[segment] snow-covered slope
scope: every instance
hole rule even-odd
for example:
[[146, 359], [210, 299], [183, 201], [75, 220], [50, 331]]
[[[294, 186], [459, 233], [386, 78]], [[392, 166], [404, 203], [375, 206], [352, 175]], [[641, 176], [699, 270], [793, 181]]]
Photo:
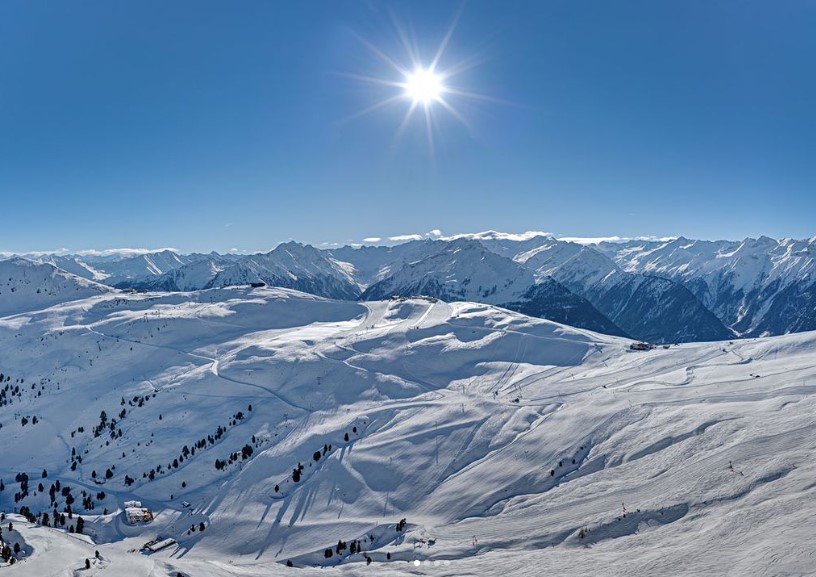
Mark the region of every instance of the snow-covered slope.
[[[615, 327], [611, 333], [623, 332], [638, 339], [659, 342], [703, 341], [816, 330], [816, 238], [800, 241], [785, 239], [778, 241], [765, 237], [740, 241], [694, 241], [682, 237], [669, 240], [639, 240], [615, 242], [568, 242], [544, 233], [507, 234], [491, 231], [412, 242], [391, 246], [357, 246], [323, 250], [291, 241], [266, 254], [244, 255], [195, 254], [183, 255], [171, 250], [134, 254], [128, 251], [107, 255], [42, 257], [70, 273], [120, 288], [169, 291], [195, 290], [260, 282], [334, 298], [353, 300], [378, 283], [389, 283], [419, 262], [432, 262], [443, 246], [454, 246], [458, 243], [479, 243], [502, 258], [510, 259], [533, 272], [535, 281], [558, 290], [552, 279], [578, 297], [586, 300]], [[518, 272], [514, 267], [500, 267], [485, 280], [487, 288], [506, 286]], [[477, 290], [460, 288], [452, 297], [505, 305], [494, 295], [482, 296]], [[568, 310], [547, 314], [548, 319], [569, 320]], [[447, 276], [467, 277], [473, 271], [448, 269]], [[474, 263], [464, 260], [464, 266], [473, 268]], [[602, 324], [584, 325], [600, 330]], [[565, 295], [552, 295], [555, 302]]]
[[162, 250], [154, 252], [146, 252], [134, 255], [126, 254], [117, 254], [102, 256], [79, 256], [71, 255], [47, 257], [43, 260], [79, 276], [107, 284], [116, 287], [127, 287], [132, 283], [154, 278], [183, 266], [197, 259], [192, 256], [183, 255], [171, 250]]
[[757, 239], [748, 238], [741, 242], [691, 240], [683, 237], [667, 242], [633, 242], [622, 244], [605, 244], [598, 247], [611, 256], [626, 270], [660, 275], [680, 281], [729, 327], [744, 335], [776, 334], [816, 329], [816, 237], [802, 241], [789, 239], [775, 240], [764, 236]]
[[[513, 254], [514, 260], [535, 271], [537, 276], [552, 277], [577, 294], [587, 299], [600, 311], [632, 337], [651, 342], [689, 342], [731, 339], [733, 335], [684, 285], [666, 278], [623, 271], [616, 263], [593, 247], [551, 238], [538, 237], [518, 244], [518, 251]], [[513, 242], [506, 241], [489, 241], [486, 245], [510, 254], [514, 253]]]
[[[36, 312], [0, 318], [2, 446], [0, 508], [53, 512], [49, 487], [60, 480], [55, 509], [64, 512], [68, 486], [75, 514], [82, 515], [95, 544], [12, 517], [14, 533], [3, 528], [3, 538], [24, 541], [27, 559], [14, 569], [21, 576], [82, 575], [86, 557], [94, 575], [345, 575], [541, 575], [633, 574], [802, 575], [812, 573], [816, 461], [816, 333], [755, 340], [685, 345], [642, 352], [629, 352], [627, 341], [524, 316], [484, 304], [431, 302], [421, 299], [362, 303], [329, 301], [289, 290], [233, 288], [190, 293], [102, 295]], [[120, 513], [125, 500], [139, 499], [157, 515], [150, 525], [126, 526]], [[179, 543], [151, 556], [131, 552], [159, 534]], [[27, 473], [28, 495], [14, 502], [22, 487], [15, 475]], [[339, 540], [360, 545], [361, 553], [336, 548]]]
[[412, 241], [392, 246], [363, 246], [355, 247], [349, 246], [323, 251], [339, 262], [345, 263], [346, 269], [349, 270], [358, 286], [363, 290], [389, 276], [408, 264], [420, 260], [438, 252], [439, 243], [429, 240]]
[[361, 294], [350, 272], [343, 265], [311, 246], [293, 242], [289, 242], [280, 245], [268, 253], [243, 258], [230, 267], [226, 268], [213, 278], [208, 287], [218, 287], [238, 285], [254, 281], [262, 281], [273, 286], [295, 289], [326, 297], [344, 299], [354, 299]]
[[[124, 283], [120, 286], [141, 290], [168, 291], [184, 291], [199, 290], [210, 285], [215, 277], [225, 269], [234, 265], [235, 261], [216, 254], [202, 255], [202, 256], [180, 267], [168, 271], [158, 276], [137, 278]], [[249, 281], [240, 284], [248, 284]]]
[[37, 260], [40, 262], [51, 264], [67, 272], [85, 279], [103, 283], [111, 276], [109, 274], [96, 268], [91, 264], [87, 263], [82, 257], [68, 255], [70, 256], [49, 256], [41, 257]]
[[[432, 267], [443, 247], [453, 243], [479, 243], [497, 255], [513, 260], [534, 273], [534, 278], [541, 284], [551, 284], [553, 279], [589, 303], [620, 329], [610, 330], [613, 335], [622, 331], [635, 338], [656, 342], [681, 342], [728, 339], [734, 336], [713, 313], [706, 308], [682, 283], [655, 275], [626, 272], [608, 256], [592, 246], [559, 240], [543, 233], [512, 235], [489, 231], [470, 235], [460, 235], [439, 241], [417, 241], [391, 247], [345, 247], [331, 251], [332, 256], [351, 264], [355, 280], [364, 288], [385, 280], [375, 291], [380, 297], [395, 294], [431, 294], [444, 297], [507, 305], [506, 297], [485, 296], [478, 291], [458, 289], [457, 294], [450, 294], [451, 278], [458, 276], [465, 278], [472, 274], [472, 270], [453, 271], [458, 266], [474, 268], [472, 263], [460, 260], [446, 263], [447, 287], [415, 286], [401, 277], [400, 271], [410, 271], [416, 268], [415, 263], [424, 262], [431, 268], [417, 284], [431, 283], [434, 276]], [[491, 276], [494, 284], [505, 274], [518, 274], [516, 267], [484, 271], [483, 275]], [[551, 305], [548, 317], [569, 323], [570, 317], [567, 310], [553, 317], [555, 307]], [[399, 290], [379, 290], [395, 280], [400, 283]], [[534, 308], [516, 309], [535, 315]], [[601, 325], [592, 325], [593, 329], [601, 330]], [[559, 299], [552, 295], [551, 302]]]
[[0, 316], [41, 309], [58, 303], [80, 299], [95, 295], [115, 292], [110, 288], [65, 272], [48, 263], [41, 263], [19, 258], [0, 260]]
[[389, 297], [393, 295], [428, 295], [448, 300], [481, 301], [491, 304], [501, 304], [518, 299], [536, 282], [532, 273], [509, 259], [501, 257], [487, 250], [477, 241], [463, 239], [450, 242], [433, 242], [433, 250], [429, 250], [421, 259], [408, 264], [372, 286], [365, 292], [365, 298], [373, 300]]
[[584, 299], [574, 294], [554, 280], [546, 276], [536, 279], [532, 271], [507, 258], [498, 255], [488, 250], [479, 241], [463, 238], [448, 242], [438, 241], [432, 245], [435, 250], [420, 260], [409, 263], [368, 288], [361, 297], [365, 300], [375, 300], [399, 296], [424, 295], [450, 301], [456, 300], [481, 302], [498, 305], [527, 314], [611, 334], [626, 334]]
[[265, 283], [271, 286], [294, 289], [325, 297], [352, 300], [359, 296], [360, 290], [351, 273], [351, 267], [348, 263], [340, 262], [311, 246], [289, 241], [280, 245], [268, 253], [243, 256], [200, 255], [190, 263], [155, 277], [132, 281], [127, 286], [140, 289], [170, 291], [200, 290], [209, 288], [246, 285], [253, 283]]

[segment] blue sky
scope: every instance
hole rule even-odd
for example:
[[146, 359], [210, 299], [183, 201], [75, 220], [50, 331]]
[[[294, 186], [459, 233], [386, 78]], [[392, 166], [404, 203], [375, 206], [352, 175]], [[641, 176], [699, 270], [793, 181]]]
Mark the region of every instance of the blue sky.
[[[543, 230], [570, 236], [683, 235], [696, 238], [809, 237], [816, 234], [816, 73], [816, 3], [803, 1], [554, 1], [386, 2], [364, 1], [69, 1], [3, 0], [0, 9], [0, 251], [172, 246], [187, 251], [265, 250], [288, 238], [316, 244], [439, 230], [446, 234], [493, 229], [505, 231]], [[403, 81], [366, 43], [405, 65], [409, 63], [398, 29], [428, 62], [459, 12], [461, 16], [438, 69], [469, 63], [470, 67], [446, 80], [449, 86], [481, 97], [446, 95], [468, 126], [436, 104], [432, 148], [420, 113], [396, 136], [410, 101], [406, 98], [362, 116], [353, 115], [385, 98], [400, 96], [400, 89], [362, 81], [354, 76]]]

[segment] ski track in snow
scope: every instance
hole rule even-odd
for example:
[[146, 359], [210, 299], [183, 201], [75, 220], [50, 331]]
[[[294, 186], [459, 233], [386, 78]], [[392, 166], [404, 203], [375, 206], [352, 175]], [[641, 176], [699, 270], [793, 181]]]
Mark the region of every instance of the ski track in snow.
[[[14, 473], [25, 469], [36, 483], [42, 468], [77, 491], [107, 492], [94, 512], [81, 512], [98, 543], [11, 517], [33, 553], [13, 569], [19, 575], [191, 575], [253, 577], [270, 574], [325, 575], [531, 575], [641, 574], [816, 575], [816, 560], [808, 540], [813, 531], [816, 496], [816, 334], [808, 333], [729, 343], [690, 344], [630, 353], [629, 341], [533, 319], [484, 305], [408, 299], [358, 304], [324, 300], [292, 291], [268, 289], [227, 289], [177, 295], [104, 295], [0, 319], [1, 371], [26, 378], [21, 397], [0, 410], [0, 438], [8, 448], [0, 476], [7, 482], [0, 503], [7, 512], [13, 509]], [[206, 436], [239, 408], [245, 413], [218, 442], [148, 482], [139, 473], [174, 459], [181, 445]], [[88, 433], [101, 409], [118, 412], [121, 400], [143, 393], [154, 398], [120, 419], [123, 436], [108, 443]], [[122, 502], [137, 498], [158, 514], [153, 524], [134, 527], [121, 522]], [[368, 568], [361, 553], [324, 558], [323, 551], [340, 540], [364, 539], [376, 534], [365, 550], [375, 563]], [[216, 471], [211, 462], [241, 448], [253, 434], [257, 439], [252, 457]], [[175, 537], [179, 545], [149, 556], [131, 551], [158, 535]], [[90, 470], [102, 471], [116, 462], [116, 475], [101, 487], [89, 479]], [[85, 452], [75, 473], [67, 467], [71, 446]], [[17, 415], [38, 415], [40, 423], [21, 427]], [[290, 472], [300, 462], [304, 467], [302, 480], [294, 483]], [[87, 572], [83, 564], [97, 549], [102, 555]], [[48, 375], [41, 398], [28, 392]], [[407, 532], [398, 535], [393, 524], [407, 517]], [[207, 531], [188, 534], [189, 525], [204, 522]], [[138, 480], [128, 489], [121, 481], [127, 471]], [[287, 558], [300, 567], [287, 570]], [[70, 435], [81, 424], [87, 432]]]

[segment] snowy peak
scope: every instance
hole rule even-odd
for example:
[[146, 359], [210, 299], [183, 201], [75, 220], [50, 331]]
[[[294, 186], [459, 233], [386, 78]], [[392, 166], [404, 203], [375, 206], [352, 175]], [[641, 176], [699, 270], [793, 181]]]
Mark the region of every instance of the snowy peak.
[[[658, 275], [683, 283], [726, 325], [747, 336], [763, 334], [783, 334], [798, 326], [798, 330], [816, 330], [816, 324], [809, 321], [813, 314], [809, 308], [816, 269], [816, 250], [811, 242], [788, 239], [776, 240], [764, 236], [757, 238], [747, 238], [742, 241], [694, 241], [683, 238], [660, 244], [646, 243], [640, 246], [628, 246], [616, 251], [614, 247], [604, 247], [614, 260], [627, 271]], [[768, 316], [772, 311], [776, 311], [777, 317]]]
[[535, 317], [544, 318], [609, 334], [624, 335], [623, 331], [585, 300], [549, 277], [536, 280], [534, 273], [511, 259], [495, 254], [478, 241], [466, 237], [450, 241], [436, 241], [434, 247], [437, 251], [424, 258], [407, 264], [390, 276], [368, 288], [362, 295], [362, 300], [376, 300], [399, 296], [423, 295], [449, 301], [471, 301], [497, 305]]
[[97, 256], [82, 256], [74, 255], [49, 257], [42, 260], [53, 264], [67, 271], [87, 279], [94, 280], [113, 286], [128, 286], [132, 283], [156, 277], [181, 267], [195, 259], [193, 257], [181, 255], [169, 249], [155, 252], [146, 252], [134, 255], [120, 254]]
[[232, 265], [233, 261], [219, 255], [209, 255], [199, 258], [189, 263], [158, 276], [145, 279], [138, 279], [123, 283], [130, 288], [145, 290], [172, 291], [187, 291], [198, 290], [209, 285], [214, 277], [227, 267]]
[[[687, 289], [675, 281], [650, 275], [625, 272], [608, 256], [593, 246], [549, 238], [535, 239], [536, 243], [531, 249], [529, 243], [517, 243], [519, 251], [514, 254], [514, 260], [532, 270], [538, 279], [553, 278], [577, 295], [583, 297], [627, 334], [638, 339], [658, 343], [718, 340], [730, 338], [734, 335]], [[505, 244], [500, 250], [512, 253], [512, 247]], [[694, 241], [679, 239], [683, 247]]]
[[552, 276], [568, 286], [587, 288], [601, 282], [612, 284], [616, 283], [616, 278], [621, 272], [618, 266], [610, 259], [593, 248], [585, 245], [549, 239], [548, 241], [530, 250], [517, 254], [514, 259], [542, 276]]
[[489, 231], [412, 241], [392, 246], [353, 246], [324, 250], [292, 241], [263, 254], [243, 255], [214, 253], [185, 255], [169, 250], [40, 257], [72, 274], [119, 288], [178, 291], [261, 283], [304, 291], [326, 297], [353, 300], [363, 294], [438, 294], [441, 298], [503, 304], [522, 301], [530, 287], [553, 280], [592, 305], [632, 336], [648, 335], [662, 341], [708, 340], [816, 329], [816, 320], [811, 306], [816, 278], [816, 238], [775, 240], [767, 236], [736, 241], [695, 240], [686, 237], [589, 242], [563, 240], [542, 232], [513, 234]]
[[0, 316], [4, 316], [42, 309], [56, 304], [113, 292], [110, 288], [66, 272], [49, 263], [42, 263], [20, 258], [0, 261]]
[[518, 300], [535, 282], [533, 273], [511, 260], [492, 253], [476, 240], [461, 238], [449, 242], [438, 241], [433, 244], [434, 252], [423, 258], [407, 264], [387, 278], [369, 287], [363, 295], [362, 299], [373, 300], [393, 296], [426, 295], [451, 301], [458, 300], [501, 304]]
[[271, 285], [298, 290], [330, 298], [345, 299], [356, 299], [360, 292], [349, 271], [339, 262], [311, 246], [293, 242], [289, 242], [278, 246], [268, 253], [243, 257], [217, 273], [203, 288], [233, 286], [261, 282]]
[[311, 246], [290, 242], [278, 246], [268, 253], [236, 256], [214, 253], [192, 255], [178, 259], [185, 263], [158, 275], [143, 275], [121, 282], [119, 286], [139, 289], [169, 291], [185, 291], [262, 283], [285, 288], [290, 288], [330, 298], [356, 299], [360, 292], [345, 263], [339, 262]]
[[418, 240], [392, 246], [362, 246], [356, 247], [348, 246], [324, 251], [344, 267], [353, 277], [360, 289], [364, 290], [373, 284], [385, 278], [410, 262], [420, 260], [437, 250], [437, 244], [430, 240]]

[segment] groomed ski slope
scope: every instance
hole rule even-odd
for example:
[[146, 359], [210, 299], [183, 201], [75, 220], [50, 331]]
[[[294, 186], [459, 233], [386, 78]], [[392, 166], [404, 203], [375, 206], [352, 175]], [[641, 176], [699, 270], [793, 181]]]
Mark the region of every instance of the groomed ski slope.
[[[33, 551], [10, 571], [20, 575], [362, 575], [806, 575], [816, 573], [812, 538], [816, 508], [816, 333], [741, 341], [681, 345], [641, 352], [628, 351], [629, 342], [477, 304], [410, 299], [363, 303], [332, 301], [288, 290], [235, 288], [172, 294], [106, 294], [0, 318], [0, 372], [23, 380], [20, 397], [0, 409], [2, 447], [0, 510], [13, 511], [16, 473], [27, 471], [35, 488], [42, 470], [77, 490], [100, 491], [91, 474], [116, 466], [92, 512], [75, 505], [96, 543], [13, 517], [15, 528]], [[158, 516], [149, 525], [127, 526], [121, 514], [124, 500], [139, 499]], [[169, 465], [184, 447], [213, 434], [220, 425], [226, 432], [175, 467]], [[148, 556], [134, 551], [158, 535], [175, 538], [179, 545]], [[102, 411], [117, 419], [122, 436], [92, 436]], [[361, 542], [365, 553], [323, 555], [340, 540]], [[36, 512], [50, 509], [47, 490], [22, 501]], [[239, 459], [218, 470], [213, 464], [235, 452]], [[71, 448], [83, 457], [72, 471]], [[298, 483], [291, 477], [299, 462], [304, 466]], [[38, 416], [37, 424], [20, 425], [23, 417]], [[103, 558], [83, 569], [97, 549]], [[239, 458], [245, 445], [253, 448], [251, 457]], [[152, 480], [142, 476], [162, 465]], [[404, 533], [393, 527], [405, 517]], [[187, 531], [203, 522], [207, 530]]]

